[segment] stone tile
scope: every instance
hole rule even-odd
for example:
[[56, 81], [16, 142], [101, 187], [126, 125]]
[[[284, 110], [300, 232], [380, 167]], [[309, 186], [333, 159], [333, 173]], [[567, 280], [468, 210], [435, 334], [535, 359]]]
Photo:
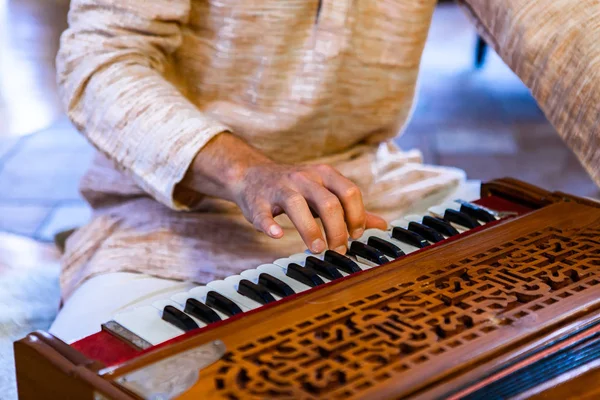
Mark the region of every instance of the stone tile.
[[514, 154], [518, 152], [518, 147], [511, 130], [504, 126], [495, 127], [475, 126], [468, 126], [458, 126], [441, 130], [433, 133], [433, 142], [436, 152], [441, 155], [448, 154], [481, 155]]
[[566, 152], [564, 148], [546, 147], [541, 147], [533, 152], [523, 152], [513, 155], [472, 155], [465, 156], [457, 154], [445, 155], [439, 155], [440, 164], [458, 167], [466, 171], [468, 177], [472, 179], [487, 180], [504, 177], [513, 177], [549, 190], [558, 190], [581, 196], [600, 198], [600, 192], [571, 153]]
[[78, 190], [79, 180], [87, 169], [93, 156], [94, 150], [72, 127], [65, 126], [61, 128], [51, 128], [41, 132], [22, 139], [23, 141], [16, 152], [6, 159], [0, 172], [0, 200], [56, 201], [81, 199]]
[[90, 152], [92, 148], [91, 144], [72, 126], [65, 117], [49, 128], [29, 136], [24, 140], [23, 147], [23, 151], [27, 152], [38, 151], [45, 152], [57, 150], [64, 152], [75, 152], [82, 151], [86, 153]]
[[91, 161], [93, 154], [92, 149], [77, 151], [57, 149], [53, 149], [34, 151], [23, 146], [8, 159], [4, 162], [4, 172], [18, 175], [24, 177], [31, 176], [43, 179], [47, 176], [59, 174], [80, 176], [88, 167]]
[[68, 200], [80, 200], [81, 198], [78, 189], [80, 174], [78, 171], [70, 173], [54, 173], [50, 170], [40, 175], [25, 172], [13, 171], [3, 171], [0, 175], [0, 201], [7, 200], [16, 201], [52, 203], [57, 201]]
[[435, 128], [430, 124], [421, 122], [417, 119], [413, 119], [402, 134], [395, 139], [395, 143], [404, 150], [419, 149], [423, 155], [423, 163], [436, 164], [437, 160], [436, 159], [435, 147], [431, 144], [432, 138], [431, 132]]
[[16, 137], [12, 137], [4, 138], [0, 135], [0, 163], [2, 163], [4, 159], [8, 154], [17, 144], [20, 138]]
[[50, 216], [37, 233], [36, 237], [45, 241], [52, 241], [55, 234], [61, 231], [82, 226], [90, 220], [91, 216], [91, 211], [88, 205], [84, 203], [74, 203], [59, 206], [53, 210]]
[[545, 147], [552, 146], [560, 147], [566, 152], [570, 151], [553, 126], [545, 120], [538, 120], [529, 122], [524, 121], [514, 125], [513, 130], [518, 146], [521, 151], [533, 151], [541, 145]]
[[31, 204], [33, 205], [9, 204], [0, 202], [0, 230], [28, 236], [32, 236], [38, 229], [42, 223], [47, 217], [51, 211], [51, 207]]

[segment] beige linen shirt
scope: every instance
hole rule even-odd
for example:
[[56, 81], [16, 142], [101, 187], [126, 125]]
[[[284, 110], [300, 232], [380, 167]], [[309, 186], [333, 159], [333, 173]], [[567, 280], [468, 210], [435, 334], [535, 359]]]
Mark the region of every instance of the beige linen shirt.
[[[72, 0], [68, 30], [63, 34], [57, 61], [60, 92], [71, 120], [100, 153], [82, 183], [82, 192], [97, 212], [90, 224], [80, 229], [68, 242], [61, 282], [66, 296], [87, 277], [110, 271], [137, 271], [164, 277], [204, 282], [228, 275], [304, 248], [288, 224], [285, 239], [275, 241], [256, 233], [231, 204], [205, 197], [174, 198], [174, 191], [195, 156], [212, 137], [226, 130], [238, 135], [275, 160], [289, 163], [330, 162], [361, 186], [368, 208], [391, 216], [420, 199], [457, 184], [462, 177], [459, 171], [422, 166], [418, 153], [401, 151], [389, 142], [405, 126], [413, 106], [420, 61], [436, 0]], [[580, 159], [596, 182], [600, 182], [599, 121], [600, 89], [600, 2], [596, 0], [463, 0], [463, 4], [489, 43], [527, 84], [552, 123]]]

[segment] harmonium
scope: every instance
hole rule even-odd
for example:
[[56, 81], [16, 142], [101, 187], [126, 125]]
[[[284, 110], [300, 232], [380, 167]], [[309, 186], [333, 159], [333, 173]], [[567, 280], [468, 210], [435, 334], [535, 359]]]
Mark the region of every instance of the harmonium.
[[483, 184], [479, 201], [454, 201], [430, 208], [427, 215], [412, 215], [393, 222], [388, 231], [367, 230], [362, 238], [352, 242], [345, 257], [331, 251], [320, 255], [296, 254], [154, 303], [118, 314], [97, 333], [69, 345], [43, 331], [34, 332], [14, 344], [19, 396], [23, 399], [317, 399], [389, 399], [537, 399], [600, 398], [600, 203], [559, 192], [549, 192], [508, 177]]

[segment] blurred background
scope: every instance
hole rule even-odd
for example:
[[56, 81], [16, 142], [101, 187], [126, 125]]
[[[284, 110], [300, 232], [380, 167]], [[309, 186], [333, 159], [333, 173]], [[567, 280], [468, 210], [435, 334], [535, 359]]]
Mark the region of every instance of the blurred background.
[[[479, 68], [475, 68], [476, 33], [460, 9], [451, 3], [442, 3], [436, 13], [423, 61], [418, 101], [414, 116], [405, 133], [398, 141], [403, 148], [419, 148], [424, 154], [426, 163], [456, 166], [465, 170], [469, 178], [486, 180], [497, 177], [512, 176], [549, 189], [558, 189], [579, 195], [598, 196], [598, 191], [573, 155], [553, 130], [525, 87], [492, 51], [488, 51], [485, 60]], [[78, 180], [84, 171], [92, 153], [90, 146], [73, 128], [62, 113], [57, 94], [54, 63], [60, 34], [65, 28], [69, 0], [0, 0], [0, 230], [51, 242], [54, 232], [84, 223], [90, 215], [77, 190]]]
[[[55, 233], [85, 223], [91, 214], [77, 191], [78, 183], [93, 153], [91, 147], [74, 129], [63, 114], [57, 95], [54, 61], [60, 34], [65, 28], [69, 0], [0, 0], [0, 310], [0, 399], [15, 397], [11, 355], [12, 341], [35, 329], [46, 329], [53, 318], [58, 304], [58, 257], [52, 241]], [[550, 190], [560, 190], [583, 196], [600, 197], [600, 192], [542, 114], [529, 92], [493, 51], [479, 52], [481, 62], [477, 65], [477, 35], [462, 11], [453, 4], [443, 2], [437, 9], [423, 60], [418, 101], [412, 121], [398, 142], [402, 148], [419, 148], [427, 163], [455, 166], [466, 170], [468, 178], [484, 180], [511, 175]]]

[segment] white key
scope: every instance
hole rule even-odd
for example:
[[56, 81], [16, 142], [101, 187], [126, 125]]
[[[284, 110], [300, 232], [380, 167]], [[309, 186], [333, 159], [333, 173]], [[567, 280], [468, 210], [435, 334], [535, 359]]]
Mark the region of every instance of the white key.
[[[201, 302], [206, 305], [206, 294], [202, 297], [201, 295], [196, 294], [192, 294], [190, 289], [190, 291], [183, 292], [177, 293], [171, 296], [171, 300], [183, 307], [185, 307], [185, 303], [189, 298], [193, 298]], [[210, 308], [217, 313], [222, 320], [229, 318], [228, 316], [220, 311], [213, 308], [209, 307]], [[194, 288], [193, 290], [198, 288]], [[207, 289], [206, 293], [208, 292]], [[204, 291], [201, 292], [204, 293]]]
[[189, 291], [177, 293], [171, 296], [171, 300], [177, 303], [181, 306], [184, 307], [186, 303], [187, 300], [193, 297], [189, 294], [191, 293]]
[[[152, 306], [156, 308], [161, 312], [161, 317], [164, 307], [169, 305], [174, 307], [183, 312], [184, 312], [184, 306], [170, 299], [163, 299], [155, 301], [152, 305]], [[200, 327], [203, 327], [207, 325], [207, 324], [191, 315], [187, 314]]]
[[259, 279], [261, 272], [256, 269], [247, 269], [249, 270], [241, 271], [240, 275], [256, 284], [260, 283], [259, 282]]
[[[238, 293], [234, 286], [236, 282], [233, 280], [228, 281], [226, 280], [214, 280], [216, 281], [209, 282], [206, 286], [226, 297], [235, 303], [245, 312], [262, 306], [263, 305], [257, 302]], [[226, 279], [233, 278], [232, 275]]]
[[446, 209], [450, 209], [458, 211], [460, 210], [460, 205], [453, 201], [449, 201], [451, 202], [446, 202], [439, 205], [435, 206], [429, 208], [428, 211], [435, 216], [443, 217], [445, 213]]
[[[344, 256], [349, 258], [357, 264], [361, 269], [366, 270], [364, 269], [369, 269], [376, 265], [367, 261], [370, 264], [363, 263], [356, 259], [356, 257], [346, 254]], [[319, 259], [324, 260], [325, 258], [325, 253], [313, 254], [308, 250], [304, 253], [308, 256], [314, 256]], [[346, 272], [339, 270], [342, 275], [345, 276], [350, 275], [346, 273]], [[350, 240], [349, 242], [348, 246], [349, 244], [350, 246]]]
[[[245, 312], [249, 310], [244, 306], [233, 299], [217, 290], [212, 288], [208, 286], [211, 282], [205, 286], [201, 286], [194, 288], [189, 291], [190, 297], [196, 298], [198, 300], [206, 304], [207, 296], [208, 292], [213, 291], [217, 292], [227, 297], [239, 306], [242, 311]], [[216, 310], [220, 317], [223, 314]], [[217, 282], [216, 280], [212, 282]], [[226, 318], [221, 318], [224, 319]]]
[[[458, 211], [460, 210], [460, 205], [455, 202], [448, 202], [437, 206], [431, 207], [428, 210], [430, 214], [436, 217], [443, 218], [446, 209], [452, 209]], [[469, 228], [447, 221], [450, 225], [454, 227], [459, 233], [462, 233], [469, 230]]]
[[285, 270], [281, 266], [274, 264], [264, 264], [257, 267], [258, 271], [266, 273], [273, 276], [289, 285], [293, 289], [295, 293], [299, 293], [311, 289], [311, 287], [293, 279], [285, 275]]
[[398, 219], [390, 222], [390, 227], [391, 225], [390, 232], [394, 227], [398, 227], [402, 228], [407, 229], [408, 225], [410, 221], [409, 221], [405, 219]]
[[[422, 216], [410, 215], [403, 218], [408, 221], [422, 223]], [[454, 227], [460, 233], [465, 232], [463, 231], [469, 230], [468, 229], [459, 225], [452, 223], [449, 224]], [[451, 207], [445, 207], [443, 210], [442, 214], [432, 213], [430, 212], [431, 215], [435, 217], [442, 217], [446, 209]], [[429, 210], [435, 209], [435, 207], [431, 207]], [[439, 211], [441, 210], [437, 209], [435, 210]], [[439, 207], [441, 206], [436, 206]]]
[[[401, 220], [396, 220], [400, 222], [397, 226], [402, 227], [400, 228], [408, 229], [410, 222], [422, 223], [422, 217], [416, 218], [416, 216], [408, 216], [412, 219], [410, 220], [403, 219]], [[411, 245], [406, 244], [402, 243], [403, 249], [403, 251], [407, 254], [414, 251], [419, 250], [419, 249]], [[443, 235], [445, 239], [446, 238], [449, 237]], [[432, 244], [435, 242], [428, 241]], [[405, 246], [406, 250], [404, 250]]]
[[314, 254], [307, 250], [307, 252], [294, 254], [287, 258], [295, 261], [293, 262], [303, 262], [305, 261], [307, 257], [312, 256], [316, 257], [322, 260], [324, 257], [324, 253]]
[[349, 258], [353, 261], [363, 270], [371, 269], [372, 268], [378, 266], [378, 265], [367, 260], [362, 259], [358, 259], [356, 256], [346, 254], [345, 256]]
[[[308, 250], [306, 250], [305, 253], [301, 253], [290, 256], [291, 259], [303, 261], [309, 256], [313, 256], [321, 260], [325, 260], [325, 253], [314, 254]], [[345, 256], [349, 258], [357, 264], [363, 270], [372, 268], [372, 267], [377, 265], [369, 262], [370, 261], [362, 262], [356, 259], [356, 257], [346, 254]], [[344, 276], [350, 275], [345, 272], [340, 270], [340, 273]], [[350, 245], [351, 241], [347, 244]], [[303, 265], [305, 264], [300, 264]]]
[[412, 222], [422, 223], [423, 217], [422, 215], [410, 214], [412, 215], [408, 215], [403, 218], [405, 221]]
[[365, 244], [370, 236], [375, 236], [390, 242], [398, 247], [406, 254], [412, 253], [413, 252], [419, 250], [417, 247], [406, 244], [393, 238], [390, 231], [384, 231], [377, 229], [367, 229], [363, 235], [359, 240], [362, 240]]
[[[224, 282], [228, 282], [233, 283], [234, 287], [234, 288], [239, 295], [237, 291], [239, 287], [239, 282], [242, 280], [248, 280], [254, 283], [258, 284], [258, 274], [257, 277], [257, 281], [255, 282], [245, 277], [240, 274], [241, 275], [236, 275], [227, 277]], [[272, 293], [271, 293], [273, 297], [277, 300], [281, 299], [282, 298], [278, 296]], [[263, 305], [255, 301], [251, 299], [249, 299], [251, 302], [259, 304], [259, 307]], [[245, 296], [240, 294], [243, 298], [248, 298]]]
[[[287, 272], [287, 268], [289, 264], [294, 263], [302, 267], [306, 266], [306, 258], [312, 255], [310, 254], [305, 254], [305, 256], [301, 256], [300, 254], [296, 254], [294, 259], [290, 258], [283, 258], [275, 260], [273, 263], [283, 268], [285, 273]], [[326, 283], [330, 282], [330, 280], [320, 275], [319, 275], [322, 280]]]
[[305, 265], [305, 261], [308, 256], [308, 255], [302, 259], [301, 257], [296, 257], [296, 259], [288, 258], [281, 258], [274, 261], [273, 260], [273, 264], [277, 265], [283, 268], [287, 271], [287, 268], [289, 264], [294, 263], [299, 264], [297, 265], [303, 266]]
[[[259, 279], [262, 272], [256, 269], [251, 269], [243, 271], [240, 274], [243, 278], [248, 280], [256, 284], [259, 284]], [[281, 297], [271, 292], [272, 296], [277, 300], [281, 300]]]
[[[515, 213], [511, 212], [501, 212], [494, 210], [488, 208], [474, 203], [475, 202], [469, 202], [462, 199], [455, 199], [454, 201], [458, 204], [462, 206], [462, 204], [475, 206], [487, 211], [489, 213], [497, 220], [507, 216], [516, 215]], [[479, 220], [480, 223], [484, 224], [487, 222]]]
[[156, 308], [160, 311], [162, 311], [163, 310], [165, 306], [172, 306], [180, 310], [181, 311], [183, 311], [183, 306], [176, 302], [170, 299], [161, 299], [152, 303], [152, 306]]
[[152, 306], [143, 306], [132, 310], [116, 314], [113, 319], [119, 324], [135, 334], [153, 345], [156, 345], [186, 333], [161, 318], [161, 311]]
[[295, 263], [301, 266], [305, 266], [307, 258], [311, 256], [315, 257], [321, 260], [325, 259], [324, 258], [324, 253], [314, 254], [308, 250], [304, 253], [300, 253], [294, 254], [289, 257], [285, 258], [281, 258], [274, 261], [273, 264], [275, 264], [285, 268], [291, 263]]

